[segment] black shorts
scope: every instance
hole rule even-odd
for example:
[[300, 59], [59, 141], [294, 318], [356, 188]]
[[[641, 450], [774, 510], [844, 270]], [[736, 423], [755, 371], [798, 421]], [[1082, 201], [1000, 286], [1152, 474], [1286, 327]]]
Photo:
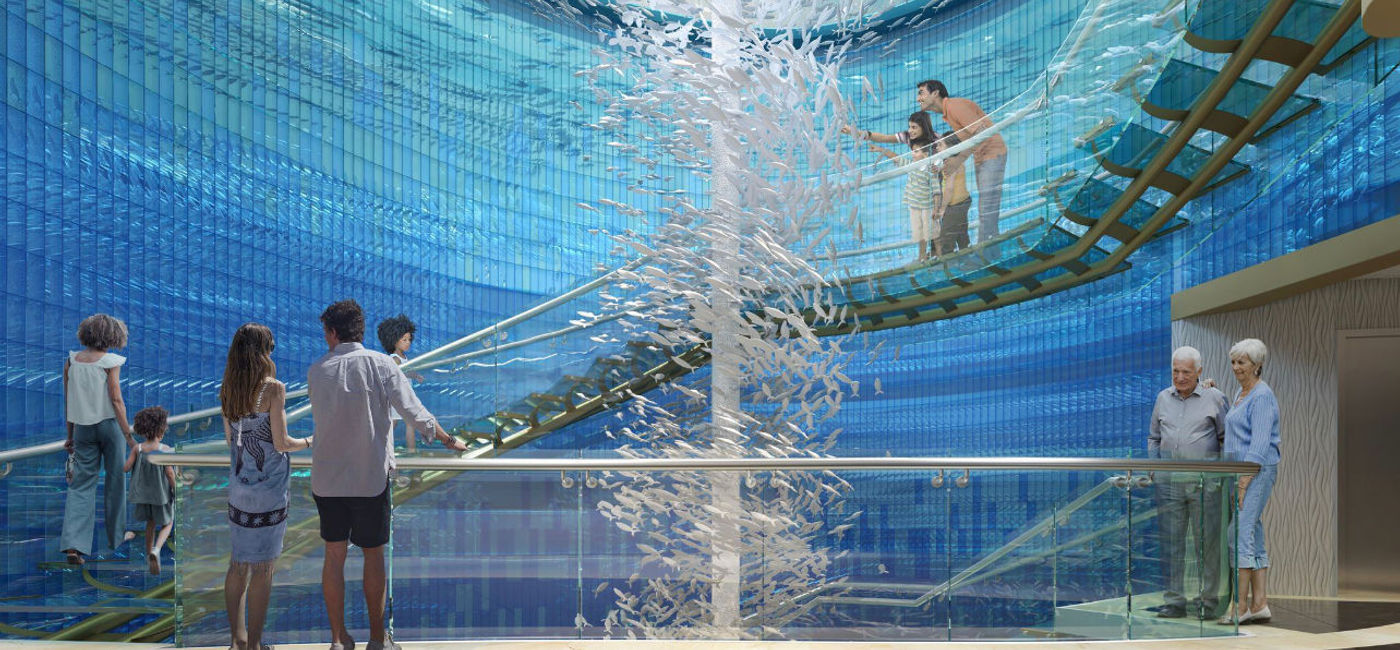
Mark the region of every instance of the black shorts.
[[376, 497], [325, 497], [313, 494], [320, 519], [320, 536], [327, 542], [349, 541], [360, 548], [375, 548], [387, 544], [390, 538], [390, 518], [391, 510], [389, 486], [387, 482], [384, 491]]

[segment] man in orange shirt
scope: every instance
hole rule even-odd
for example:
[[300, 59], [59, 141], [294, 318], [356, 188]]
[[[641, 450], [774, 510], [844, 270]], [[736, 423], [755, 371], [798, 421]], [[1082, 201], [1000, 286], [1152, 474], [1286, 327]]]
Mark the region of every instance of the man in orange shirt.
[[[999, 216], [1007, 153], [1007, 148], [1000, 134], [994, 134], [973, 148], [975, 179], [979, 197], [978, 206], [979, 242], [987, 241], [999, 234]], [[919, 83], [916, 98], [921, 108], [942, 115], [944, 120], [952, 129], [958, 141], [965, 141], [991, 126], [992, 122], [978, 104], [965, 98], [952, 98], [941, 81], [927, 80]]]
[[[1007, 152], [1006, 144], [999, 134], [994, 134], [971, 149], [979, 198], [978, 212], [979, 222], [978, 242], [986, 242], [999, 234], [999, 215]], [[991, 126], [993, 122], [976, 103], [968, 99], [948, 97], [946, 88], [941, 81], [928, 80], [918, 83], [916, 99], [922, 110], [938, 113], [952, 129], [951, 144], [965, 141]], [[867, 131], [848, 125], [841, 130], [858, 138], [874, 142], [908, 144], [909, 138], [907, 132], [889, 134]], [[966, 153], [948, 159], [944, 164], [961, 166]]]

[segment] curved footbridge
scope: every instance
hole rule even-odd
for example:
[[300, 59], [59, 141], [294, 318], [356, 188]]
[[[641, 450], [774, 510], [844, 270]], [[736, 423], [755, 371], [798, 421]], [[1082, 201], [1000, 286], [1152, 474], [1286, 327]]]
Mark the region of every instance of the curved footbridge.
[[[1158, 63], [1149, 55], [1135, 74], [1156, 74], [1156, 80], [1145, 94], [1133, 83], [1116, 84], [1147, 114], [1173, 124], [1162, 131], [1108, 117], [1074, 142], [1097, 161], [1092, 173], [1069, 172], [1040, 188], [1041, 200], [1059, 213], [1059, 218], [1022, 223], [999, 236], [933, 260], [830, 281], [818, 288], [823, 304], [846, 308], [847, 318], [836, 324], [818, 324], [817, 333], [827, 336], [916, 325], [1015, 304], [1091, 282], [1129, 268], [1131, 255], [1156, 236], [1188, 225], [1178, 215], [1189, 202], [1250, 173], [1250, 165], [1235, 159], [1244, 146], [1262, 139], [1320, 106], [1320, 100], [1297, 93], [1309, 75], [1327, 75], [1374, 42], [1354, 27], [1360, 14], [1360, 0], [1348, 0], [1339, 6], [1315, 0], [1274, 0], [1241, 9], [1237, 0], [1202, 0], [1184, 27], [1184, 42], [1203, 52], [1229, 55], [1217, 69], [1175, 58]], [[596, 357], [584, 372], [562, 376], [548, 387], [454, 430], [472, 442], [466, 457], [495, 456], [606, 410], [709, 363], [707, 345], [667, 350], [652, 342], [629, 341], [614, 353]], [[436, 367], [525, 344], [531, 339], [450, 357], [445, 356], [611, 282], [610, 273], [561, 297], [411, 361], [405, 369]], [[164, 638], [174, 627], [174, 614], [162, 615], [135, 630], [116, 635], [110, 631], [129, 624], [139, 612], [100, 612], [45, 638], [127, 640]], [[1247, 67], [1258, 59], [1289, 67], [1272, 87], [1242, 78]], [[219, 419], [218, 407], [173, 416], [172, 429], [210, 429]], [[415, 483], [396, 490], [399, 503], [457, 474], [449, 471], [424, 471]], [[61, 450], [61, 442], [1, 453], [0, 465]], [[173, 602], [174, 582], [126, 595], [139, 602]], [[296, 421], [309, 413], [304, 390], [289, 393], [289, 420]], [[1194, 145], [1192, 139], [1204, 130], [1220, 136], [1212, 151]], [[1149, 187], [1164, 191], [1169, 198], [1156, 204], [1147, 199]], [[607, 317], [550, 334], [586, 329]], [[285, 551], [293, 557], [310, 549], [293, 546]], [[818, 314], [809, 309], [803, 315], [816, 324]], [[296, 525], [315, 526], [314, 517]]]

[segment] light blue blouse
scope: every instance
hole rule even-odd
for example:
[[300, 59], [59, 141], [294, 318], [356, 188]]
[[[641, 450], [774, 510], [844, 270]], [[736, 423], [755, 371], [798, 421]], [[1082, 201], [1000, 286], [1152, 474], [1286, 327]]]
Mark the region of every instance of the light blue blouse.
[[1226, 416], [1225, 457], [1229, 460], [1257, 463], [1261, 465], [1274, 465], [1280, 462], [1279, 404], [1271, 388], [1261, 379], [1244, 399], [1231, 407]]

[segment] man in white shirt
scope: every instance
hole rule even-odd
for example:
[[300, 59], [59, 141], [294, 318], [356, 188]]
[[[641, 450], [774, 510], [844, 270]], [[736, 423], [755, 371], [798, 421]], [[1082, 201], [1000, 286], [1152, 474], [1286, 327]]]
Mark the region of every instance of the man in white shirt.
[[320, 316], [329, 352], [312, 364], [308, 372], [308, 386], [315, 426], [312, 473], [312, 491], [320, 518], [321, 536], [325, 542], [322, 587], [333, 636], [331, 650], [352, 650], [354, 646], [344, 622], [344, 567], [350, 542], [361, 548], [364, 555], [363, 584], [371, 631], [367, 650], [398, 649], [386, 636], [384, 624], [386, 589], [384, 546], [390, 538], [389, 476], [395, 466], [391, 409], [398, 412], [411, 428], [442, 441], [450, 450], [465, 451], [466, 445], [443, 430], [418, 399], [407, 378], [390, 357], [362, 346], [365, 324], [363, 311], [353, 299], [331, 304]]

